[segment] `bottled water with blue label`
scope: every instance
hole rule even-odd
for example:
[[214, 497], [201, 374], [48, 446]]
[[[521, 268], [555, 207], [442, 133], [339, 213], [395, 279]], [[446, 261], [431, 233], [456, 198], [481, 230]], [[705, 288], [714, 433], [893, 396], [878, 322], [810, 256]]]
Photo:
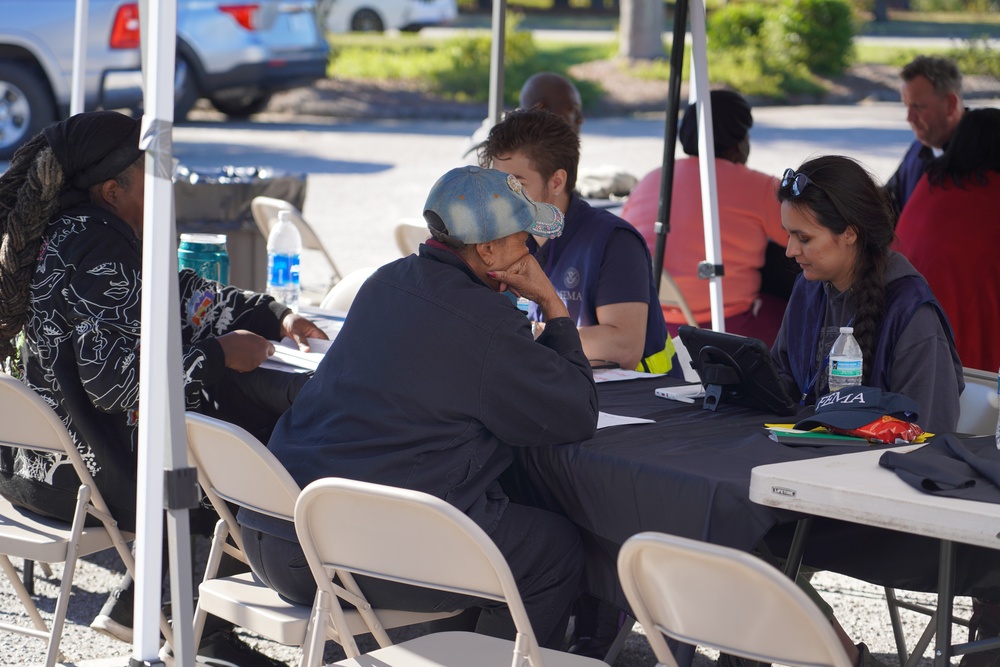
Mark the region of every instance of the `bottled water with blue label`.
[[863, 357], [861, 349], [857, 341], [854, 337], [852, 327], [840, 327], [840, 334], [834, 343], [830, 353], [829, 364], [829, 391], [833, 392], [845, 387], [862, 385], [863, 367]]
[[298, 312], [300, 294], [301, 290], [299, 272], [301, 250], [302, 246], [300, 233], [292, 221], [290, 211], [279, 211], [279, 222], [271, 229], [267, 243], [268, 266], [267, 281], [267, 293], [279, 301]]

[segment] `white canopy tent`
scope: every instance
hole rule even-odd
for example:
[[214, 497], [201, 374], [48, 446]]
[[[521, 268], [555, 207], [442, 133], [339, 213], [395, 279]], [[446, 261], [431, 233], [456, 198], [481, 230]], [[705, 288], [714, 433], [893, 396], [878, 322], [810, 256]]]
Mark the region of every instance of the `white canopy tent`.
[[[137, 499], [136, 594], [132, 664], [147, 665], [162, 664], [158, 659], [163, 509], [168, 507], [167, 530], [170, 543], [170, 561], [174, 664], [185, 667], [195, 664], [192, 637], [193, 604], [187, 583], [192, 577], [188, 508], [197, 493], [197, 480], [187, 465], [182, 389], [175, 219], [172, 168], [173, 87], [176, 43], [176, 0], [140, 0], [140, 14], [145, 113], [142, 121], [141, 146], [146, 151], [140, 356], [139, 487], [142, 491]], [[722, 330], [721, 256], [715, 174], [714, 141], [711, 132], [711, 106], [708, 86], [704, 0], [692, 0], [691, 6], [692, 76], [697, 104], [702, 195], [708, 264], [717, 268], [710, 287], [713, 328]], [[489, 116], [494, 123], [499, 120], [503, 104], [504, 50], [506, 0], [496, 0], [493, 7]], [[72, 114], [83, 110], [83, 79], [86, 68], [85, 38], [87, 25], [88, 0], [77, 0]], [[674, 120], [679, 102], [675, 93], [670, 100]], [[683, 40], [674, 39], [674, 48], [683, 49]]]

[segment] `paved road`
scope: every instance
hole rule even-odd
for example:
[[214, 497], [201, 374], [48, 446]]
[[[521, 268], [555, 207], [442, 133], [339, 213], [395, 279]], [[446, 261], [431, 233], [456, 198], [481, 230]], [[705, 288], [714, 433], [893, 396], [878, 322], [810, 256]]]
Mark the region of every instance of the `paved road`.
[[[957, 37], [906, 36], [859, 35], [854, 39], [856, 45], [873, 45], [889, 47], [920, 49], [930, 48], [935, 49], [957, 48], [966, 45], [966, 40]], [[548, 42], [604, 43], [616, 42], [619, 34], [614, 30], [590, 29], [565, 29], [535, 28], [530, 30], [537, 40]], [[474, 25], [444, 26], [429, 27], [421, 30], [420, 34], [422, 38], [441, 39], [470, 31], [490, 28], [488, 20], [483, 20]], [[1000, 43], [1000, 39], [995, 37], [986, 41], [995, 49]], [[668, 43], [672, 38], [672, 30], [663, 32], [663, 40]], [[685, 42], [690, 44], [692, 35], [688, 31]]]
[[[226, 165], [263, 165], [279, 170], [307, 172], [309, 176], [304, 213], [344, 271], [379, 265], [399, 256], [393, 238], [393, 227], [403, 218], [419, 218], [427, 192], [437, 177], [461, 162], [460, 154], [477, 123], [468, 121], [364, 121], [309, 125], [249, 123], [231, 124], [208, 122], [176, 127], [174, 141], [175, 153], [182, 163], [194, 169]], [[891, 174], [912, 137], [899, 103], [849, 106], [756, 107], [750, 166], [775, 175], [815, 155], [837, 152], [858, 158], [883, 180]], [[614, 164], [639, 177], [661, 163], [664, 126], [661, 117], [588, 119], [583, 128], [581, 169]], [[998, 101], [976, 101], [977, 105], [996, 105]]]

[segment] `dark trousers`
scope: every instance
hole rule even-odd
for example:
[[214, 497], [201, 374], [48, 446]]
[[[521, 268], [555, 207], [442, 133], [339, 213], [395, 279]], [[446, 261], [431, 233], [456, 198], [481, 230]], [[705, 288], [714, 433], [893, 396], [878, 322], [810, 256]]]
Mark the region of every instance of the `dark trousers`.
[[[582, 543], [576, 527], [565, 518], [550, 512], [512, 503], [506, 509], [498, 526], [490, 536], [503, 554], [512, 572], [533, 630], [540, 645], [553, 648], [561, 648], [571, 604], [578, 594], [583, 565]], [[507, 607], [497, 602], [441, 591], [359, 576], [356, 580], [370, 603], [375, 607], [414, 611], [452, 611], [476, 607], [482, 608], [476, 628], [479, 633], [507, 639], [514, 639], [515, 629]], [[289, 600], [300, 604], [312, 605], [316, 586], [300, 546], [279, 537], [244, 527], [243, 536], [246, 555], [255, 574], [270, 587]]]

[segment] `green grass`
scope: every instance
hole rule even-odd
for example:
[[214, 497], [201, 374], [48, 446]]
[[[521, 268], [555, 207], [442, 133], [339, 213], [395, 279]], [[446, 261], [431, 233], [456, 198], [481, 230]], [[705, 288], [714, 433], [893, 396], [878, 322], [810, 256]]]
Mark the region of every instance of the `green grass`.
[[[441, 41], [406, 33], [392, 36], [355, 34], [329, 36], [332, 51], [330, 73], [331, 77], [418, 81], [425, 88], [455, 99], [485, 101], [488, 75], [489, 30], [484, 28], [466, 36]], [[617, 43], [580, 43], [557, 41], [536, 41], [517, 27], [527, 29], [543, 27], [568, 27], [564, 17], [512, 16], [508, 19], [509, 38], [517, 41], [517, 47], [508, 46], [508, 73], [505, 97], [507, 104], [516, 104], [517, 87], [530, 72], [547, 70], [565, 73], [575, 64], [612, 58], [617, 54]], [[727, 83], [748, 95], [779, 100], [798, 94], [822, 93], [825, 83], [803, 67], [785, 66], [767, 54], [732, 49], [709, 54], [709, 75], [713, 83]], [[920, 53], [938, 53], [957, 58], [965, 73], [1000, 75], [1000, 51], [986, 47], [985, 43], [970, 40], [965, 48], [930, 47], [921, 49], [857, 44], [855, 62], [901, 67]], [[968, 15], [933, 15], [895, 12], [888, 24], [868, 24], [862, 34], [875, 34], [889, 25], [895, 35], [920, 34], [935, 24], [937, 34], [947, 34], [957, 26], [964, 32], [976, 26], [979, 35], [989, 31], [1000, 36], [1000, 14]], [[630, 75], [641, 79], [668, 80], [670, 63], [665, 59], [627, 65]], [[592, 107], [602, 93], [597, 83], [578, 81], [585, 108]], [[687, 48], [682, 75], [687, 80], [690, 54]]]

